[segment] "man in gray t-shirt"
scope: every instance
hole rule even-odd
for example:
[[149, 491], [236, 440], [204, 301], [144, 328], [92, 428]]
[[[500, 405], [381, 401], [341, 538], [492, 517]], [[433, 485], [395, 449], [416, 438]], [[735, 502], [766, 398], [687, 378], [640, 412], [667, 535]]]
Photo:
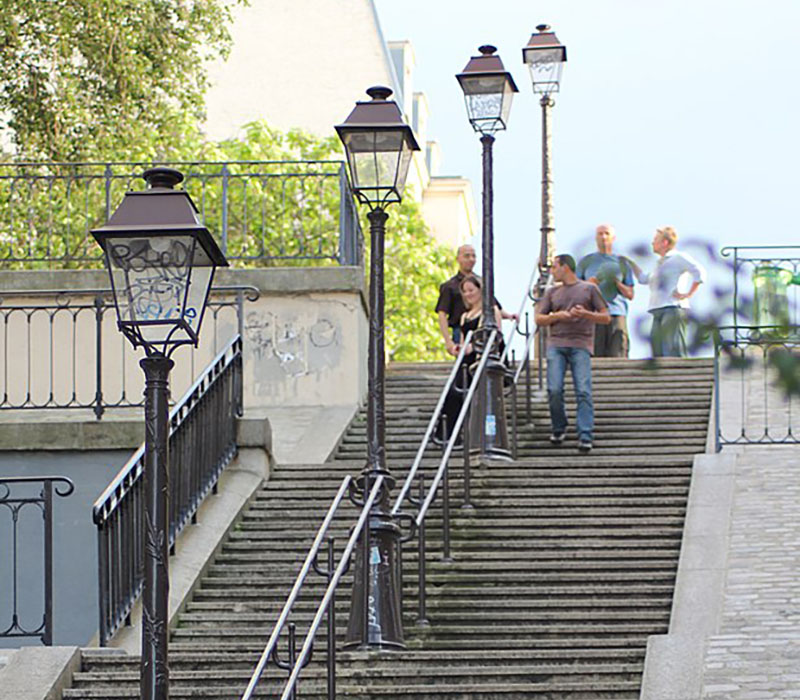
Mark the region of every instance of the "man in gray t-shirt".
[[577, 403], [576, 418], [579, 451], [585, 454], [591, 451], [594, 419], [591, 383], [591, 357], [594, 346], [594, 332], [596, 324], [609, 324], [611, 319], [605, 302], [596, 285], [579, 280], [575, 273], [575, 260], [571, 255], [562, 254], [553, 259], [552, 276], [559, 285], [549, 289], [536, 306], [535, 319], [537, 326], [550, 326], [547, 348], [547, 374], [548, 396], [552, 426], [551, 443], [558, 446], [563, 443], [568, 421], [564, 404], [564, 380], [568, 364], [572, 374]]

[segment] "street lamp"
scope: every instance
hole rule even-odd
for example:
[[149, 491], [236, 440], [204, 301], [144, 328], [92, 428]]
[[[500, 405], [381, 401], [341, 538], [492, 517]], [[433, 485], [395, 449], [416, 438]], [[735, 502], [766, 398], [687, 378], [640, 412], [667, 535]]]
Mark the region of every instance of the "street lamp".
[[370, 255], [367, 443], [367, 463], [357, 482], [358, 490], [365, 500], [372, 484], [380, 476], [384, 477], [384, 489], [372, 507], [357, 555], [350, 615], [345, 643], [345, 648], [404, 649], [399, 583], [396, 576], [400, 529], [389, 508], [389, 495], [394, 483], [386, 463], [385, 439], [384, 306], [384, 240], [387, 215], [384, 209], [391, 203], [400, 202], [413, 151], [419, 150], [413, 131], [405, 122], [389, 88], [378, 86], [366, 90], [372, 101], [358, 102], [344, 123], [335, 127], [344, 145], [354, 192], [359, 200], [369, 208], [367, 216], [370, 223]]
[[[505, 369], [500, 360], [499, 342], [500, 332], [494, 314], [493, 195], [492, 174], [492, 149], [495, 131], [505, 130], [513, 96], [518, 90], [511, 75], [506, 71], [494, 45], [479, 46], [480, 56], [472, 57], [462, 72], [456, 75], [464, 94], [468, 118], [475, 131], [481, 134], [483, 166], [482, 227], [482, 293], [483, 319], [476, 341], [476, 350], [490, 353], [478, 390], [477, 410], [472, 413], [471, 434], [480, 435], [480, 454], [483, 461], [499, 458], [508, 460], [511, 455], [509, 448], [503, 389]], [[490, 348], [485, 346], [492, 331], [498, 331], [495, 341]]]
[[149, 186], [145, 191], [127, 192], [122, 202], [105, 225], [91, 232], [103, 250], [116, 306], [118, 327], [136, 348], [143, 347], [147, 355], [139, 362], [145, 373], [145, 428], [144, 479], [145, 487], [143, 619], [140, 696], [142, 700], [167, 700], [169, 693], [168, 642], [168, 483], [169, 465], [168, 442], [168, 391], [169, 373], [174, 364], [169, 355], [182, 345], [197, 345], [202, 320], [216, 267], [228, 264], [208, 230], [201, 224], [196, 207], [187, 193], [173, 188], [184, 179], [181, 172], [160, 166], [145, 171], [143, 177]]
[[539, 261], [539, 277], [536, 293], [537, 298], [541, 297], [545, 290], [555, 251], [555, 230], [553, 222], [552, 173], [550, 163], [551, 137], [550, 112], [555, 103], [550, 94], [559, 91], [563, 67], [567, 60], [566, 47], [560, 44], [556, 36], [545, 23], [536, 26], [537, 33], [532, 34], [528, 43], [522, 50], [524, 63], [528, 65], [534, 94], [541, 94], [540, 104], [542, 108], [542, 176], [541, 237]]

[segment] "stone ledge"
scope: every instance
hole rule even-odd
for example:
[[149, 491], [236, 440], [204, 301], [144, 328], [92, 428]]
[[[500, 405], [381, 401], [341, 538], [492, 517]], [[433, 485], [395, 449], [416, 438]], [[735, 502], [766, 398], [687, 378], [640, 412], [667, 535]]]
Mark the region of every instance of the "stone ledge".
[[63, 689], [71, 685], [73, 674], [79, 670], [81, 661], [80, 648], [72, 646], [66, 647], [23, 647], [9, 655], [8, 664], [0, 670], [0, 693], [3, 699], [14, 700], [61, 700]]
[[[337, 266], [325, 267], [221, 268], [215, 276], [215, 287], [246, 285], [256, 287], [261, 293], [276, 294], [290, 294], [316, 292], [357, 292], [364, 296], [366, 288], [363, 267]], [[52, 290], [77, 291], [109, 288], [109, 277], [104, 269], [90, 270], [10, 270], [0, 271], [0, 289], [19, 291], [39, 291]]]
[[703, 665], [707, 640], [719, 628], [727, 562], [729, 531], [736, 457], [732, 453], [695, 455], [680, 555], [668, 635], [651, 636], [648, 640], [640, 700], [699, 700], [702, 696]]
[[[87, 417], [88, 411], [75, 410], [70, 416], [69, 411], [59, 411], [57, 415], [39, 411], [35, 421], [31, 411], [21, 417], [19, 412], [0, 423], [0, 451], [44, 451], [127, 449], [136, 450], [144, 440], [144, 419], [132, 417], [132, 413], [142, 414], [142, 409], [125, 409], [126, 413], [115, 418], [110, 416], [98, 421], [92, 417]], [[246, 416], [238, 421], [237, 434], [239, 445], [243, 447], [262, 447], [272, 454], [272, 434], [269, 422], [264, 417], [250, 418]]]

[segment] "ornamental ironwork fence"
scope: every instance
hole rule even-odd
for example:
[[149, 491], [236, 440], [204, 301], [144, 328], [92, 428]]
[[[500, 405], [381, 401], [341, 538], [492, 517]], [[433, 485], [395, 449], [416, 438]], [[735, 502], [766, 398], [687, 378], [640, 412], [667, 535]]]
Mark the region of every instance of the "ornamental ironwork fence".
[[[216, 493], [217, 482], [223, 470], [237, 454], [236, 424], [243, 411], [242, 339], [237, 335], [219, 354], [170, 412], [169, 463], [170, 496], [168, 532], [170, 548], [174, 545], [176, 537], [188, 523], [195, 521], [196, 512], [208, 492]], [[93, 505], [93, 517], [98, 536], [99, 618], [99, 645], [104, 646], [117, 630], [129, 620], [130, 612], [143, 587], [144, 569], [144, 446], [142, 444]]]
[[[68, 497], [74, 490], [74, 483], [64, 476], [47, 476], [43, 477], [0, 477], [0, 512], [10, 516], [0, 518], [1, 533], [7, 521], [9, 532], [1, 538], [9, 546], [3, 548], [9, 556], [9, 561], [0, 561], [2, 589], [9, 593], [9, 620], [7, 624], [0, 618], [0, 638], [23, 638], [38, 637], [46, 647], [53, 644], [53, 496]], [[28, 531], [33, 524], [28, 516], [29, 511], [32, 518], [37, 519], [37, 512], [42, 518], [42, 547], [43, 555], [42, 572], [43, 610], [40, 623], [38, 619], [29, 621], [32, 590], [36, 591], [36, 586], [30, 586], [36, 573], [24, 573], [20, 557], [29, 563], [33, 560], [29, 552], [21, 552], [23, 541], [29, 549], [34, 538]]]
[[797, 385], [797, 368], [800, 364], [800, 326], [758, 328], [758, 326], [720, 327], [715, 333], [714, 394], [715, 447], [717, 453], [726, 445], [751, 445], [800, 444], [800, 389]]
[[362, 233], [343, 161], [284, 161], [60, 163], [0, 163], [0, 261], [6, 268], [101, 267], [100, 251], [89, 231], [106, 222], [127, 191], [145, 188], [141, 173], [155, 164], [179, 168], [185, 175], [183, 186], [196, 203], [202, 220], [215, 236], [228, 260], [256, 265], [321, 264], [359, 265], [362, 257]]
[[791, 327], [800, 327], [800, 246], [729, 246], [721, 249], [721, 256], [730, 260], [733, 278], [732, 321], [734, 337], [741, 337], [740, 330], [749, 331], [772, 327], [772, 334], [785, 335]]
[[[91, 409], [99, 420], [108, 408], [142, 407], [142, 375], [136, 363], [142, 352], [135, 352], [117, 330], [113, 296], [109, 290], [82, 290], [73, 292], [43, 291], [3, 291], [0, 296], [0, 411], [35, 409]], [[258, 299], [258, 290], [252, 287], [217, 287], [212, 292], [204, 323], [205, 332], [199, 350], [186, 348], [178, 352], [190, 355], [177, 365], [174, 384], [177, 396], [194, 380], [198, 363], [201, 369], [233, 335], [243, 335], [244, 303]]]

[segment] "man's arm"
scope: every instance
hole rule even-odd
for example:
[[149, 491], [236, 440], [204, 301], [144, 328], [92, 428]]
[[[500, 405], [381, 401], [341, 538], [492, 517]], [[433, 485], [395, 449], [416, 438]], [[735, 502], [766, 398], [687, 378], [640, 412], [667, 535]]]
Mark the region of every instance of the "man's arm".
[[580, 305], [576, 305], [567, 312], [570, 317], [589, 320], [596, 324], [609, 324], [611, 321], [611, 317], [606, 307], [602, 307], [602, 310], [598, 311], [591, 311]]
[[438, 320], [439, 328], [445, 344], [446, 351], [450, 354], [454, 356], [458, 354], [455, 344], [453, 341], [448, 323], [448, 314], [444, 311], [438, 311]]
[[679, 254], [684, 262], [684, 270], [690, 273], [693, 279], [692, 285], [687, 293], [680, 293], [676, 291], [673, 293], [673, 297], [679, 300], [688, 299], [695, 293], [698, 288], [706, 279], [706, 270], [688, 254], [680, 252]]
[[612, 321], [605, 302], [597, 287], [592, 287], [589, 303], [591, 310], [579, 304], [571, 308], [569, 312], [574, 318], [580, 318], [588, 320], [596, 324], [608, 324]]
[[571, 320], [571, 315], [569, 311], [559, 311], [551, 312], [550, 298], [547, 294], [535, 307], [535, 313], [534, 320], [537, 326], [549, 326], [561, 321]]
[[624, 297], [628, 300], [633, 300], [634, 296], [633, 285], [628, 285], [624, 283], [617, 279], [615, 279], [615, 283], [617, 288], [620, 293]]
[[699, 287], [702, 282], [698, 280], [693, 282], [688, 292], [684, 293], [677, 292], [673, 293], [673, 297], [679, 300], [688, 299], [694, 294]]

